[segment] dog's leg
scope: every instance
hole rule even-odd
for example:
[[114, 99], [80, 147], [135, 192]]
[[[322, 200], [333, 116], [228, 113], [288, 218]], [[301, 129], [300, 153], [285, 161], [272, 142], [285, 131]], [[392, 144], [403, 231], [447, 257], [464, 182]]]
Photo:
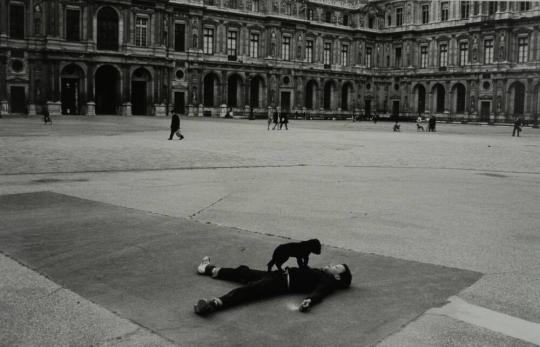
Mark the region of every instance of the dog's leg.
[[271, 272], [272, 266], [273, 268], [274, 263], [273, 259], [267, 264], [268, 270], [266, 271]]

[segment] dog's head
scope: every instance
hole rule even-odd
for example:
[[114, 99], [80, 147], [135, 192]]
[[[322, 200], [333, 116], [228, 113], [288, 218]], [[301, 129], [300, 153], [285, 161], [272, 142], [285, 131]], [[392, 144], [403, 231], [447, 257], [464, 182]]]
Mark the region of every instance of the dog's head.
[[311, 252], [315, 254], [320, 254], [321, 252], [321, 244], [319, 240], [317, 239], [311, 239], [307, 241], [306, 242]]

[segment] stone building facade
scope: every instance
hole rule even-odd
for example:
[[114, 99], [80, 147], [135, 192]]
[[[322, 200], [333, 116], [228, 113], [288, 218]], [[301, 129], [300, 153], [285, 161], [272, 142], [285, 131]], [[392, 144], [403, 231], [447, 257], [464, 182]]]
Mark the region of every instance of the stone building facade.
[[310, 117], [349, 117], [355, 114], [369, 114], [409, 116], [435, 114], [444, 119], [468, 121], [507, 122], [517, 115], [533, 121], [540, 112], [540, 1], [511, 1], [312, 0], [0, 0], [0, 114], [36, 114], [48, 109], [51, 114], [80, 115], [108, 114], [164, 116], [174, 109], [193, 116], [222, 116], [231, 108], [236, 115], [265, 117], [274, 106]]

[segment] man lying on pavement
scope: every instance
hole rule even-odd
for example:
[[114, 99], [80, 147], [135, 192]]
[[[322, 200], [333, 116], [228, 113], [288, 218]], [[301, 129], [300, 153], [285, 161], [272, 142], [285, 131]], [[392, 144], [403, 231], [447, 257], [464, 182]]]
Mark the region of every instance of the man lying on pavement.
[[218, 298], [199, 300], [193, 309], [197, 315], [205, 315], [247, 302], [290, 293], [309, 293], [307, 297], [303, 300], [299, 308], [300, 312], [307, 312], [316, 304], [320, 302], [327, 296], [338, 289], [345, 289], [349, 287], [352, 279], [351, 272], [346, 264], [329, 265], [320, 269], [308, 268], [287, 268], [283, 271], [278, 270], [269, 272], [260, 270], [253, 270], [244, 265], [234, 268], [221, 268], [211, 264], [209, 257], [204, 257], [197, 269], [198, 274], [210, 276], [213, 278], [241, 283], [243, 285]]

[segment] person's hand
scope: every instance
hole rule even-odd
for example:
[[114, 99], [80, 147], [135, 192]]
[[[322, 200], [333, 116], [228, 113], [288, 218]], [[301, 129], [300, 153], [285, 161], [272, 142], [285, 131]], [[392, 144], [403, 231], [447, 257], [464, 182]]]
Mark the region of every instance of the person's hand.
[[299, 311], [304, 313], [309, 311], [311, 308], [311, 299], [304, 299], [299, 308]]

